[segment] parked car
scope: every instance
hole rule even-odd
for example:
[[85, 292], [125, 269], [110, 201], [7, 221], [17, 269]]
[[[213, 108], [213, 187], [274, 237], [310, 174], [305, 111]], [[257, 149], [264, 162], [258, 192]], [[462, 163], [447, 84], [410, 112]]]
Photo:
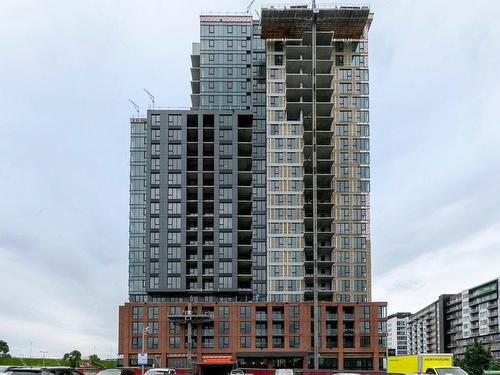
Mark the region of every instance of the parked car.
[[134, 375], [137, 373], [137, 369], [131, 368], [116, 368], [112, 369], [104, 369], [98, 372], [99, 375]]
[[154, 368], [147, 370], [145, 373], [145, 375], [176, 375], [176, 373], [175, 369], [171, 368]]
[[230, 375], [245, 375], [245, 372], [241, 369], [233, 369], [232, 371], [231, 369]]
[[7, 371], [7, 374], [12, 375], [82, 375], [84, 374], [70, 367], [57, 366], [59, 367], [16, 367], [11, 369]]

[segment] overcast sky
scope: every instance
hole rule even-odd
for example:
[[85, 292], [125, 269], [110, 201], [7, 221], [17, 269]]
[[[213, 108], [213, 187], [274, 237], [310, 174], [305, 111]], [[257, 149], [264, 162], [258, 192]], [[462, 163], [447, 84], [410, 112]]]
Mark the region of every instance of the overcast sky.
[[[3, 0], [0, 5], [0, 304], [0, 337], [9, 343], [14, 354], [28, 356], [31, 341], [33, 357], [48, 349], [50, 357], [78, 348], [85, 356], [95, 351], [105, 357], [116, 354], [118, 305], [127, 301], [129, 134], [128, 118], [135, 113], [127, 98], [135, 100], [145, 111], [148, 102], [143, 87], [151, 91], [162, 106], [189, 106], [191, 42], [199, 38], [199, 14], [203, 11], [245, 11], [248, 1], [45, 1]], [[371, 205], [372, 229], [373, 299], [389, 301], [389, 311], [414, 311], [433, 301], [439, 294], [456, 292], [500, 276], [500, 128], [498, 112], [500, 105], [500, 33], [498, 25], [500, 1], [406, 1], [386, 0], [370, 2], [375, 15], [370, 33], [372, 186]]]

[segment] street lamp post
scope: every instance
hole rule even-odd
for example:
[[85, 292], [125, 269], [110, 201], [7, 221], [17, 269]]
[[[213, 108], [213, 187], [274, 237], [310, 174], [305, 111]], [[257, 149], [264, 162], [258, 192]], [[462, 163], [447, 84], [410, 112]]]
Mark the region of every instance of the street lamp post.
[[[148, 332], [149, 334], [149, 326], [147, 326], [143, 329], [142, 334], [142, 351], [140, 352], [144, 353], [145, 347], [145, 336]], [[141, 374], [144, 375], [144, 363], [142, 363], [141, 366]]]
[[48, 354], [48, 351], [44, 350], [45, 351], [40, 351], [40, 354], [41, 352], [43, 356], [42, 361], [42, 366], [44, 366], [45, 356], [47, 352]]

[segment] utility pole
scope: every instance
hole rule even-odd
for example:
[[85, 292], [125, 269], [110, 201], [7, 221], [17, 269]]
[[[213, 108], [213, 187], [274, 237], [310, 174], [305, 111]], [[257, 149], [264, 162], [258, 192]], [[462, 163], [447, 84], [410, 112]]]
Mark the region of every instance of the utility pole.
[[[149, 326], [145, 326], [147, 327], [143, 328], [142, 335], [142, 348], [141, 353], [144, 353], [145, 347], [145, 337], [148, 332], [149, 334]], [[141, 366], [141, 374], [144, 375], [144, 363], [142, 363]]]
[[313, 293], [314, 307], [314, 369], [319, 370], [319, 313], [318, 290], [318, 228], [317, 207], [318, 203], [317, 190], [317, 142], [316, 137], [317, 119], [316, 96], [316, 42], [317, 12], [315, 0], [312, 0], [312, 86], [312, 155], [313, 189], [313, 271], [314, 289]]

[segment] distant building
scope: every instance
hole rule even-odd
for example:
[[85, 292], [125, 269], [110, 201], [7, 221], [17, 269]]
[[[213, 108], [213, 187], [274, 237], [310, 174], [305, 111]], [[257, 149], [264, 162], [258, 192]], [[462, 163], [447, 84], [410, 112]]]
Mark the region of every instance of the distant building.
[[473, 342], [475, 338], [480, 339], [485, 346], [491, 346], [491, 350], [494, 357], [500, 361], [500, 340], [499, 321], [500, 317], [499, 308], [500, 292], [499, 294], [500, 278], [498, 278], [449, 297], [445, 305], [446, 323], [446, 335], [447, 351], [451, 351], [456, 355], [460, 357], [465, 353], [465, 347]]
[[408, 319], [408, 343], [407, 345], [409, 354], [422, 353], [442, 353], [446, 352], [445, 341], [445, 328], [444, 305], [449, 295], [441, 295], [439, 299], [412, 315]]
[[[478, 339], [486, 346], [490, 346], [492, 354], [496, 359], [500, 359], [499, 300], [500, 278], [498, 278], [458, 293], [441, 295], [438, 299], [418, 312], [409, 316], [407, 323], [407, 349], [409, 354], [424, 353], [452, 353], [458, 357], [462, 357], [468, 344], [473, 343], [474, 339]], [[388, 328], [388, 343], [391, 336], [389, 326]], [[392, 324], [389, 318], [388, 325]]]
[[387, 346], [389, 354], [400, 355], [404, 355], [408, 354], [407, 339], [407, 330], [409, 315], [410, 317], [412, 313], [406, 312], [389, 315], [387, 321]]

